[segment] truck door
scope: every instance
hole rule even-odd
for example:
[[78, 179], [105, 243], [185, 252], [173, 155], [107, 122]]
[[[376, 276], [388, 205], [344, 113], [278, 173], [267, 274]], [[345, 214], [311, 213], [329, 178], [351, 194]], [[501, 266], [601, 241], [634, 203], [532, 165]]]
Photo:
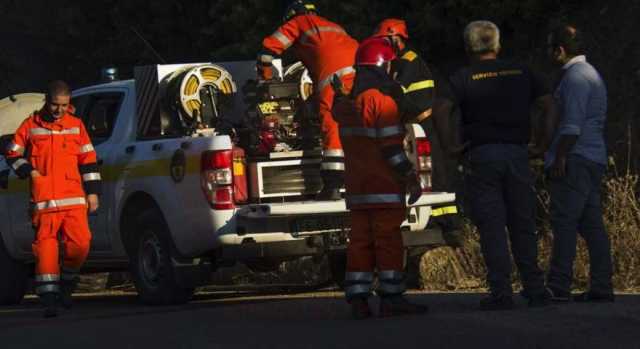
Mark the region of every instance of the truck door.
[[89, 215], [89, 222], [93, 237], [91, 246], [92, 252], [108, 252], [112, 249], [110, 233], [111, 229], [109, 217], [113, 217], [113, 202], [114, 188], [113, 183], [110, 179], [115, 160], [112, 150], [114, 141], [112, 136], [119, 112], [126, 95], [126, 90], [91, 92], [81, 95], [73, 96], [72, 102], [77, 109], [76, 113], [83, 121], [97, 153], [103, 184], [99, 208], [95, 213]]
[[[0, 230], [4, 237], [8, 249], [12, 251], [15, 258], [29, 258], [33, 252], [31, 246], [34, 236], [29, 209], [30, 195], [29, 181], [19, 179], [11, 169], [11, 172], [1, 156], [0, 157], [0, 197], [0, 221]], [[0, 145], [4, 150], [13, 137], [13, 134], [20, 124], [30, 113], [41, 108], [44, 102], [44, 95], [36, 93], [25, 93], [16, 95], [0, 100]]]

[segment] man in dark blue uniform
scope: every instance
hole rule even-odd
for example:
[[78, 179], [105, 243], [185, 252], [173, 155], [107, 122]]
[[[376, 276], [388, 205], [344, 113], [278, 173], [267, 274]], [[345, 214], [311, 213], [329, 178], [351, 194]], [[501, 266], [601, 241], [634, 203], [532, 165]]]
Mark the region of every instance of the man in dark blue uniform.
[[543, 274], [537, 263], [537, 238], [535, 222], [535, 199], [533, 176], [528, 163], [528, 145], [530, 137], [530, 109], [536, 103], [541, 103], [546, 117], [554, 110], [549, 90], [540, 78], [523, 65], [498, 59], [500, 49], [499, 30], [495, 24], [487, 21], [475, 21], [466, 26], [464, 34], [465, 45], [471, 64], [461, 69], [450, 78], [450, 92], [447, 97], [449, 111], [455, 105], [460, 107], [462, 118], [462, 140], [466, 146], [464, 151], [466, 200], [469, 206], [471, 219], [478, 228], [483, 256], [487, 267], [487, 279], [491, 294], [481, 301], [480, 308], [484, 310], [504, 310], [513, 308], [511, 277], [511, 263], [507, 233], [510, 240], [514, 259], [519, 270], [525, 293], [529, 298], [529, 306], [543, 306], [548, 304], [544, 286]]

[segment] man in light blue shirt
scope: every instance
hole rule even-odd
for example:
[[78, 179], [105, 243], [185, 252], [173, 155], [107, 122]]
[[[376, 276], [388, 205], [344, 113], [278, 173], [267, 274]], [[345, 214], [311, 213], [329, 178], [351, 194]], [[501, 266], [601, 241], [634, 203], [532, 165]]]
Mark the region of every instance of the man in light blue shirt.
[[574, 301], [598, 302], [614, 300], [611, 278], [612, 270], [610, 243], [603, 223], [601, 199], [601, 184], [607, 162], [604, 128], [606, 119], [607, 101], [606, 87], [600, 75], [584, 56], [580, 33], [574, 26], [564, 25], [553, 31], [549, 37], [549, 53], [553, 61], [562, 66], [563, 74], [554, 94], [561, 116], [556, 125], [547, 124], [546, 131], [554, 135], [552, 144], [545, 156], [545, 166], [549, 179], [549, 190], [551, 198], [551, 221], [554, 237], [553, 252], [547, 282], [547, 290], [553, 301], [569, 301], [573, 266], [576, 252], [577, 232], [585, 239], [590, 255], [591, 286], [588, 291], [575, 297]]

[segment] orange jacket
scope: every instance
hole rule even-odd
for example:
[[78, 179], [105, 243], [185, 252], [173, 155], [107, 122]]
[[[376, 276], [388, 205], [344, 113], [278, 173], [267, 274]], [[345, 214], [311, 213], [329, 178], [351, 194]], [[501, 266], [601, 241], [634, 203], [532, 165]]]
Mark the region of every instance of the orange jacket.
[[286, 50], [291, 47], [297, 56], [309, 70], [311, 77], [316, 85], [316, 90], [320, 91], [329, 85], [329, 79], [335, 72], [340, 76], [354, 73], [353, 68], [358, 42], [349, 36], [341, 26], [322, 17], [313, 14], [297, 15], [278, 28], [274, 33], [263, 40], [263, 50], [259, 56], [259, 62], [269, 65], [275, 56], [279, 56]]
[[397, 105], [392, 97], [384, 94], [377, 89], [370, 88], [357, 95], [354, 101], [344, 97], [336, 100], [333, 111], [340, 128], [340, 136], [345, 156], [345, 178], [347, 206], [351, 209], [384, 208], [397, 208], [405, 206], [405, 179], [413, 170], [413, 166], [404, 151], [403, 142], [406, 132], [399, 113]]
[[49, 122], [42, 116], [42, 112], [37, 112], [25, 119], [16, 132], [12, 141], [7, 150], [7, 161], [20, 178], [28, 178], [33, 168], [42, 175], [33, 179], [31, 190], [31, 197], [35, 212], [59, 211], [86, 205], [85, 190], [89, 194], [99, 194], [101, 177], [96, 162], [96, 153], [82, 121], [78, 118], [68, 113], [56, 120]]

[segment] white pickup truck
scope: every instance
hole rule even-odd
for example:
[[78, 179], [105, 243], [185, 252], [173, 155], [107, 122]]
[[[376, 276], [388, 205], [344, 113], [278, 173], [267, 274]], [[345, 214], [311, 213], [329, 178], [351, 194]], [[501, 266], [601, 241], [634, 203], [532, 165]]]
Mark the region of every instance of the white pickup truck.
[[[274, 268], [284, 261], [306, 256], [329, 255], [335, 279], [339, 280], [344, 269], [344, 252], [349, 224], [345, 201], [317, 201], [314, 196], [320, 188], [319, 166], [321, 153], [308, 124], [300, 120], [300, 112], [307, 111], [305, 99], [311, 94], [312, 86], [300, 64], [288, 67], [282, 80], [266, 86], [253, 82], [254, 62], [159, 65], [136, 68], [133, 80], [115, 81], [73, 91], [72, 103], [86, 125], [98, 154], [104, 184], [100, 209], [89, 217], [93, 237], [90, 254], [84, 272], [130, 270], [141, 300], [152, 305], [188, 302], [196, 286], [208, 283], [212, 270], [241, 261], [257, 271]], [[31, 244], [34, 234], [29, 217], [29, 181], [17, 179], [0, 157], [0, 304], [17, 303], [23, 298], [33, 259]], [[454, 202], [454, 194], [429, 192], [430, 159], [422, 129], [416, 125], [407, 125], [406, 150], [421, 172], [425, 193], [407, 212], [407, 218], [402, 227], [407, 247], [429, 244], [433, 241], [425, 231], [430, 215], [430, 205]], [[23, 119], [44, 102], [40, 94], [21, 94], [0, 101], [0, 135], [5, 143]]]

